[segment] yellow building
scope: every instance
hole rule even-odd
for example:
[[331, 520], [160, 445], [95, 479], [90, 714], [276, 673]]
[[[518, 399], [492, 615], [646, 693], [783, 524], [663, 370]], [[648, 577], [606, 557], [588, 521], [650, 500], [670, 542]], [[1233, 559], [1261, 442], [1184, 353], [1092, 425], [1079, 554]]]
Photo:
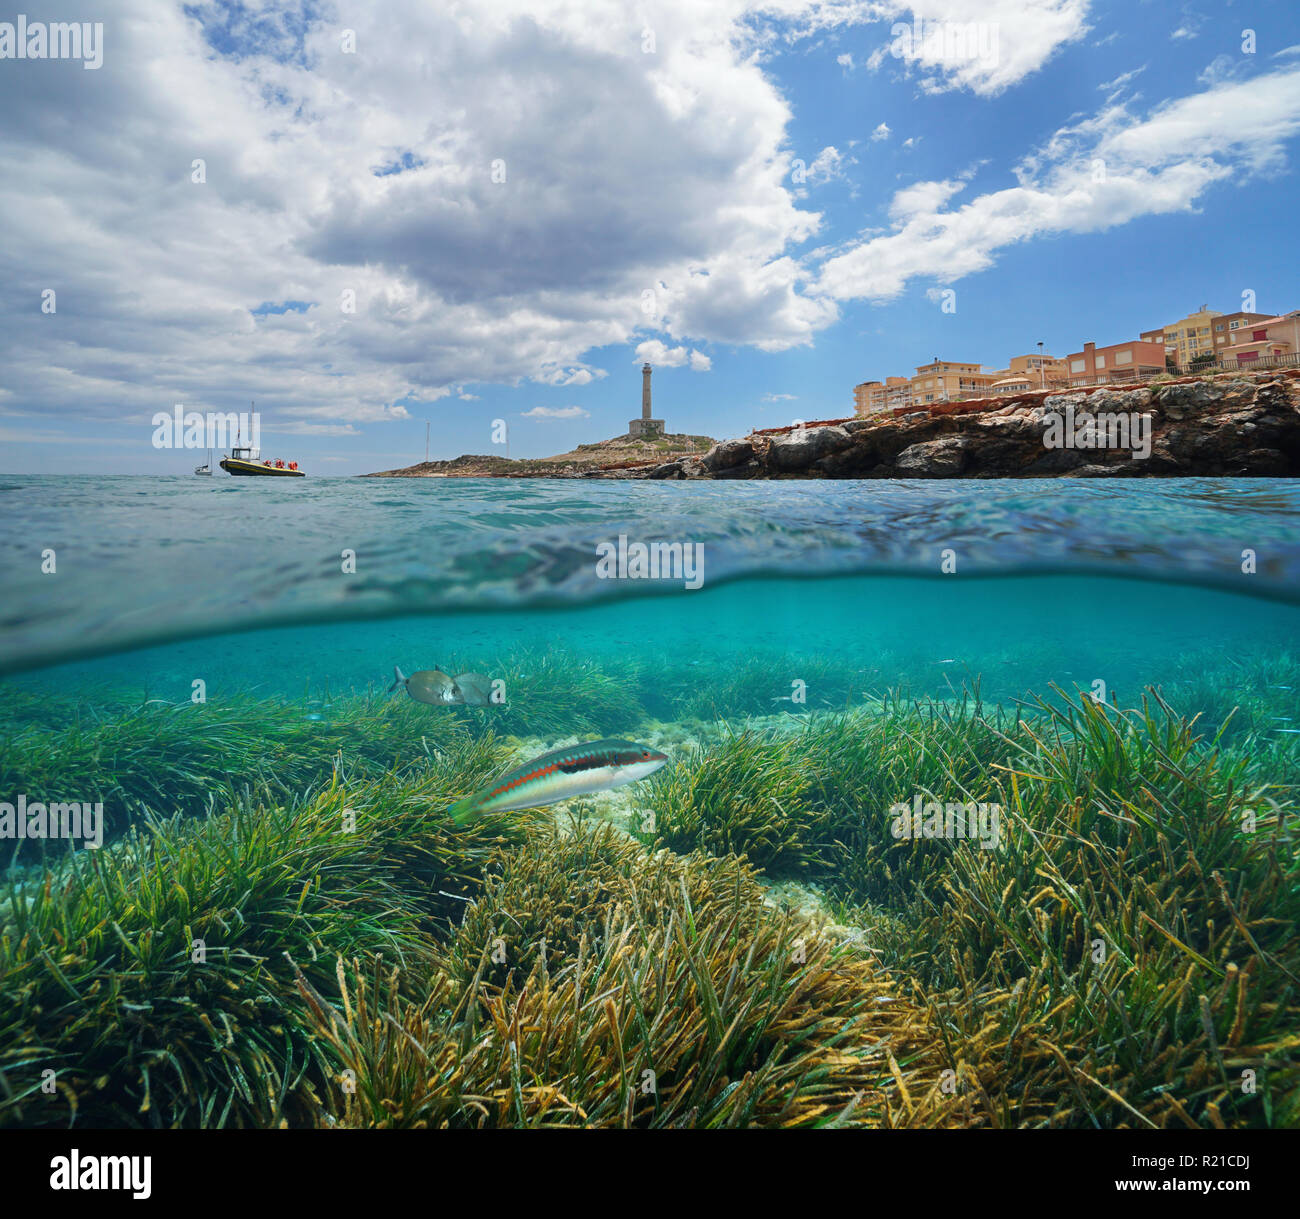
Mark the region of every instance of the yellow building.
[[1167, 356], [1181, 366], [1187, 365], [1194, 357], [1206, 353], [1213, 354], [1215, 350], [1213, 331], [1214, 319], [1223, 317], [1221, 311], [1211, 310], [1203, 304], [1199, 310], [1178, 321], [1159, 329], [1142, 332], [1139, 338], [1144, 341], [1163, 342]]
[[1009, 374], [1029, 380], [1032, 388], [1043, 388], [1055, 382], [1064, 382], [1068, 376], [1067, 360], [1054, 357], [1047, 354], [1032, 353], [1011, 358], [1009, 365]]
[[872, 415], [905, 408], [911, 405], [911, 382], [909, 378], [892, 376], [883, 381], [867, 381], [856, 386], [854, 392], [855, 412], [860, 415]]
[[1062, 383], [1068, 379], [1067, 361], [1046, 354], [1032, 353], [1012, 358], [1008, 368], [989, 369], [979, 364], [938, 360], [918, 367], [913, 377], [887, 377], [883, 382], [878, 380], [865, 381], [854, 387], [855, 412], [860, 415], [872, 415], [946, 401], [965, 401]]
[[990, 395], [993, 384], [1009, 375], [1010, 369], [989, 370], [976, 363], [937, 361], [916, 368], [916, 373], [911, 379], [911, 396], [913, 404], [922, 405], [945, 401], [961, 401]]

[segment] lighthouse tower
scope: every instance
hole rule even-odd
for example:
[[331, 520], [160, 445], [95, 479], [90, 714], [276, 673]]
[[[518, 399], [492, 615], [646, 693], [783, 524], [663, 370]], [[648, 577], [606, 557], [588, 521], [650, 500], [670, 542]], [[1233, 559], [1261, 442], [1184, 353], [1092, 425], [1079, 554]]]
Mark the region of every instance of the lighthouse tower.
[[643, 365], [642, 372], [643, 383], [642, 392], [642, 408], [641, 417], [629, 421], [629, 436], [638, 438], [662, 437], [666, 432], [665, 420], [652, 418], [651, 397], [651, 385], [652, 367], [648, 362]]

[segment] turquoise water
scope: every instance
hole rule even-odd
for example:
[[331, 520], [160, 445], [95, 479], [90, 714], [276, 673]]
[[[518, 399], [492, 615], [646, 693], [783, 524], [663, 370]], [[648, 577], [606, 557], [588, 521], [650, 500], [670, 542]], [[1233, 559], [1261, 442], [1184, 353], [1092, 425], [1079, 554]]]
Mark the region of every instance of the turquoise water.
[[[124, 674], [153, 689], [201, 668], [219, 685], [297, 691], [307, 682], [355, 687], [382, 680], [396, 662], [408, 671], [517, 645], [558, 642], [584, 653], [633, 651], [670, 668], [754, 651], [899, 653], [908, 668], [956, 661], [990, 677], [1014, 653], [1047, 681], [1104, 668], [1139, 677], [1202, 645], [1236, 657], [1294, 638], [1300, 594], [1300, 491], [1285, 481], [743, 483], [684, 487], [584, 481], [314, 480], [266, 485], [242, 479], [6, 478], [0, 481], [0, 503], [8, 526], [0, 563], [5, 592], [0, 672], [46, 669], [43, 680], [64, 684]], [[597, 547], [623, 536], [633, 543], [683, 543], [701, 556], [697, 589], [680, 579], [601, 578]], [[85, 668], [48, 667], [96, 656]]]
[[860, 696], [897, 688], [918, 694], [980, 681], [986, 696], [1005, 699], [1054, 685], [1090, 688], [1094, 680], [1131, 702], [1145, 685], [1186, 677], [1188, 660], [1212, 655], [1230, 674], [1233, 664], [1289, 654], [1300, 627], [1300, 608], [1290, 603], [1200, 587], [1101, 576], [1023, 575], [998, 578], [834, 577], [822, 579], [746, 578], [670, 598], [637, 598], [569, 609], [541, 607], [483, 613], [455, 612], [285, 626], [210, 635], [44, 667], [11, 677], [14, 687], [68, 695], [107, 687], [177, 703], [190, 699], [193, 680], [203, 679], [209, 696], [249, 694], [287, 698], [385, 690], [394, 669], [494, 672], [493, 664], [520, 652], [550, 651], [596, 663], [633, 661], [662, 675], [664, 687], [707, 686], [736, 663], [759, 657], [771, 662], [771, 700], [788, 695], [802, 658], [819, 658], [842, 670], [825, 698], [814, 680], [807, 694], [811, 708], [840, 704], [846, 683]]

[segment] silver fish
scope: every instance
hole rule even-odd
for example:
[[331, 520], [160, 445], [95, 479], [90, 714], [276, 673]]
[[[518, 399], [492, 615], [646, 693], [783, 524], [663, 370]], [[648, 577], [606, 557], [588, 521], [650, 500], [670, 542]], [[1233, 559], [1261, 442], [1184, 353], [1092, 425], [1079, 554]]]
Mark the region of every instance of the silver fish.
[[483, 707], [491, 704], [491, 682], [488, 677], [477, 673], [466, 673], [455, 676], [454, 682], [461, 696], [460, 700], [465, 706]]
[[459, 691], [455, 681], [451, 676], [437, 669], [417, 671], [409, 677], [404, 676], [399, 667], [394, 666], [395, 679], [387, 693], [391, 693], [404, 686], [411, 697], [417, 701], [433, 705], [452, 705], [460, 701]]

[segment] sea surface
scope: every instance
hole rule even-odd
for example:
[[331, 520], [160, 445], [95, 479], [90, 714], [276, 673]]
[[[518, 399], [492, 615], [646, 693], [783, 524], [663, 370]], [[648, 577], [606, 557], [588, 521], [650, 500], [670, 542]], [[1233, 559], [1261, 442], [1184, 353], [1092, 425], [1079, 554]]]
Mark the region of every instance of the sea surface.
[[[776, 482], [677, 485], [584, 481], [165, 478], [0, 477], [2, 612], [0, 673], [20, 673], [26, 686], [73, 692], [81, 683], [129, 682], [158, 698], [187, 698], [192, 679], [205, 675], [210, 688], [286, 693], [327, 685], [338, 691], [388, 683], [392, 671], [466, 665], [523, 645], [561, 647], [592, 659], [630, 655], [664, 668], [723, 666], [749, 654], [841, 654], [874, 669], [878, 684], [928, 681], [937, 667], [994, 680], [1008, 662], [1036, 683], [1155, 681], [1188, 651], [1210, 647], [1226, 659], [1291, 645], [1300, 619], [1300, 489], [1284, 480]], [[620, 536], [627, 544], [680, 543], [695, 561], [692, 571], [645, 579], [616, 568]], [[599, 563], [602, 543], [613, 547], [613, 565]]]

